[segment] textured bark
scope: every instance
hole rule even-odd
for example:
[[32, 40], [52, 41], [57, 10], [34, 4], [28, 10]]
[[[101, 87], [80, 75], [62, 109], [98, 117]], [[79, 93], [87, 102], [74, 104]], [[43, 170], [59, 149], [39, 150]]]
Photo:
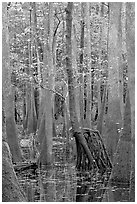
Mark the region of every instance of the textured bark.
[[[43, 50], [41, 42], [38, 35], [37, 22], [36, 6], [36, 2], [32, 2], [31, 4], [32, 8], [32, 17], [33, 31], [34, 39], [36, 59], [37, 61], [36, 60], [37, 66], [38, 81], [41, 85], [41, 79], [42, 81], [41, 74], [42, 76], [41, 71], [41, 63], [43, 60]], [[40, 105], [41, 98], [42, 96], [40, 95], [42, 95], [41, 91], [41, 87], [38, 88], [39, 96], [37, 100], [37, 101]]]
[[[122, 135], [119, 142], [113, 169], [112, 176], [112, 181], [117, 181], [130, 183], [130, 171], [133, 178], [133, 183], [134, 177], [134, 167], [132, 166], [133, 167], [132, 172], [131, 169], [131, 161], [134, 166], [134, 149], [135, 148], [131, 149], [132, 134], [134, 134], [134, 130], [131, 121], [134, 123], [134, 119], [132, 117], [131, 110], [133, 106], [134, 108], [134, 99], [135, 101], [134, 94], [134, 72], [135, 64], [134, 66], [135, 61], [134, 54], [134, 42], [134, 15], [134, 6], [129, 6], [127, 10], [128, 10], [127, 15], [127, 19], [131, 21], [127, 23], [127, 31], [128, 35], [126, 40], [127, 44], [127, 49], [129, 49], [128, 52], [130, 50], [128, 53], [128, 58], [129, 64], [128, 62], [129, 67], [128, 72], [129, 79], [128, 84], [128, 88], [126, 104], [125, 108], [124, 119], [124, 123]], [[135, 197], [134, 192], [134, 185], [132, 182], [131, 187], [133, 191], [131, 191], [132, 196], [133, 196], [131, 200], [134, 201]], [[131, 72], [133, 74], [132, 77], [133, 83], [131, 86], [130, 82], [131, 78], [130, 77]], [[132, 22], [132, 29], [128, 27]], [[133, 54], [132, 57], [131, 57], [131, 49]], [[132, 92], [132, 96], [131, 98], [130, 92]], [[129, 37], [130, 33], [132, 35]], [[131, 154], [132, 152], [132, 156], [131, 158]], [[130, 15], [131, 19], [129, 17]], [[127, 43], [131, 42], [130, 43], [130, 44]], [[133, 103], [130, 102], [132, 101]]]
[[101, 3], [100, 8], [100, 31], [99, 36], [100, 34], [99, 43], [99, 63], [98, 67], [99, 71], [98, 76], [97, 87], [98, 95], [97, 93], [98, 101], [98, 114], [99, 116], [102, 110], [102, 100], [100, 100], [104, 97], [101, 98], [101, 85], [103, 81], [103, 77], [101, 73], [102, 65], [101, 66], [102, 56], [102, 50], [104, 49], [103, 46], [103, 41], [105, 40], [104, 37], [105, 31], [104, 26], [105, 28], [104, 21], [105, 21], [104, 18], [104, 5], [105, 4]]
[[35, 133], [37, 128], [37, 119], [35, 106], [34, 93], [33, 87], [31, 87], [31, 91], [30, 106], [30, 111], [29, 109], [27, 114], [28, 114], [27, 128], [27, 132], [28, 134], [33, 133]]
[[[31, 4], [32, 10], [32, 15], [33, 29], [35, 38], [35, 42], [36, 50], [38, 53], [37, 52], [38, 56], [37, 54], [38, 59], [36, 60], [39, 60], [41, 63], [43, 59], [43, 50], [41, 42], [38, 35], [37, 22], [36, 6], [36, 2], [32, 2]], [[38, 61], [37, 62], [38, 64]]]
[[52, 151], [53, 141], [52, 143], [53, 135], [53, 124], [52, 120], [53, 118], [52, 114], [53, 104], [53, 95], [50, 89], [53, 90], [54, 86], [54, 74], [53, 57], [52, 48], [53, 43], [53, 39], [54, 19], [53, 20], [54, 14], [54, 10], [53, 3], [50, 2], [49, 5], [49, 15], [46, 15], [45, 18], [45, 35], [46, 41], [44, 49], [44, 61], [45, 69], [43, 75], [43, 82], [46, 89], [44, 89], [44, 95], [45, 99], [44, 104], [44, 108], [43, 112], [45, 113], [45, 135], [42, 141], [41, 146], [41, 150], [39, 160], [40, 163], [45, 165], [53, 163], [52, 162]]
[[124, 114], [124, 107], [123, 92], [123, 84], [124, 86], [123, 82], [124, 84], [123, 77], [123, 70], [124, 72], [123, 68], [124, 68], [123, 64], [122, 55], [124, 40], [124, 35], [125, 33], [123, 32], [125, 28], [124, 29], [125, 25], [124, 26], [125, 22], [125, 19], [122, 18], [123, 12], [124, 14], [123, 9], [123, 4], [122, 2], [121, 8], [121, 12], [119, 18], [118, 36], [119, 46], [119, 85], [120, 101], [120, 105], [122, 120], [123, 122]]
[[[30, 106], [30, 110], [29, 108], [28, 113], [27, 130], [28, 134], [33, 133], [37, 132], [36, 131], [37, 123], [37, 119], [35, 106], [34, 93], [33, 85], [33, 81], [31, 79], [30, 84], [30, 100], [29, 98]], [[33, 23], [33, 13], [32, 11], [34, 10], [30, 10], [30, 42], [29, 47], [30, 45], [29, 50], [29, 73], [32, 79], [33, 77], [33, 72], [31, 67], [33, 64], [33, 57], [34, 53], [33, 49], [34, 43], [35, 42], [34, 39], [35, 39], [33, 33], [34, 31], [33, 26], [34, 28]], [[31, 2], [30, 5], [31, 7]]]
[[[49, 109], [49, 103], [51, 103], [52, 102], [47, 100], [47, 99], [45, 99], [44, 106], [43, 114], [41, 120], [38, 131], [38, 140], [40, 144], [38, 148], [40, 152], [40, 155], [38, 161], [42, 164], [46, 165], [51, 163], [52, 161], [52, 140], [51, 136], [53, 136], [53, 127], [53, 123], [50, 123], [50, 117], [52, 117], [52, 110]], [[45, 97], [48, 97], [50, 101], [50, 98], [48, 95], [49, 91], [45, 92]], [[48, 111], [47, 109], [48, 107]], [[51, 133], [52, 135], [50, 135]]]
[[111, 160], [113, 160], [114, 153], [115, 153], [119, 137], [118, 129], [121, 128], [121, 116], [120, 105], [119, 86], [119, 51], [118, 32], [119, 19], [120, 13], [121, 3], [109, 3], [110, 20], [109, 25], [109, 35], [108, 54], [108, 111], [106, 121], [106, 130], [105, 134], [106, 140], [106, 146], [108, 151], [109, 157], [110, 155]]
[[69, 103], [70, 119], [72, 127], [72, 132], [74, 135], [74, 136], [79, 143], [82, 144], [83, 147], [85, 151], [90, 162], [92, 163], [92, 156], [85, 139], [81, 133], [80, 129], [79, 124], [76, 113], [75, 102], [74, 81], [73, 71], [72, 66], [72, 45], [71, 40], [72, 22], [72, 17], [73, 3], [69, 2], [66, 9], [66, 51], [67, 55], [66, 60], [66, 70], [68, 78], [68, 83], [69, 99]]
[[84, 4], [82, 1], [81, 6], [81, 18], [82, 16], [81, 25], [81, 29], [80, 44], [81, 51], [80, 54], [80, 90], [79, 97], [80, 113], [81, 125], [83, 128], [84, 124], [84, 74], [83, 76], [84, 72], [83, 65], [84, 47]]
[[105, 109], [106, 99], [106, 83], [104, 88], [102, 102], [101, 104], [100, 111], [97, 122], [97, 129], [100, 133], [101, 134], [102, 133], [103, 121]]
[[126, 16], [127, 20], [126, 25], [126, 41], [128, 60], [128, 76], [129, 92], [131, 108], [131, 133], [132, 137], [131, 140], [132, 144], [132, 148], [131, 153], [132, 151], [131, 160], [131, 177], [130, 197], [130, 201], [133, 202], [135, 201], [135, 3], [133, 2], [129, 2], [131, 3], [126, 3]]
[[115, 156], [113, 164], [113, 168], [111, 176], [111, 181], [114, 182], [126, 183], [130, 183], [130, 179], [131, 163], [131, 109], [130, 104], [129, 93], [127, 94], [126, 107], [125, 105], [124, 120], [123, 131], [122, 131], [120, 139], [118, 143], [117, 151]]
[[66, 9], [66, 34], [66, 51], [67, 55], [66, 60], [66, 70], [68, 78], [68, 82], [69, 100], [69, 107], [71, 122], [72, 127], [74, 130], [74, 131], [79, 129], [79, 125], [76, 114], [75, 100], [74, 89], [75, 84], [74, 81], [73, 77], [72, 62], [72, 46], [71, 39], [72, 21], [72, 15], [73, 3], [68, 3], [68, 5]]
[[[33, 13], [31, 9], [30, 14], [30, 34], [29, 51], [29, 66], [28, 73], [30, 77], [31, 75], [31, 81], [26, 83], [26, 114], [24, 123], [24, 127], [27, 131], [28, 134], [37, 132], [36, 131], [37, 125], [37, 119], [36, 110], [34, 94], [33, 81], [32, 82], [33, 76], [33, 72], [31, 67], [33, 63], [33, 54], [34, 54], [33, 50], [33, 46], [35, 42], [33, 33], [36, 33], [34, 32]], [[31, 4], [30, 2], [30, 6], [32, 6]]]
[[27, 202], [27, 200], [24, 194], [24, 193], [20, 187], [19, 183], [16, 176], [12, 163], [12, 158], [11, 160], [12, 155], [11, 155], [9, 147], [7, 143], [8, 142], [3, 141], [2, 144], [2, 202]]
[[80, 91], [79, 87], [80, 89], [78, 82], [77, 83], [78, 79], [77, 81], [78, 77], [78, 73], [77, 60], [77, 43], [76, 34], [76, 30], [75, 25], [73, 25], [72, 34], [72, 67], [74, 71], [73, 73], [75, 77], [75, 97], [76, 111], [78, 120], [80, 123], [80, 105], [79, 102], [78, 104]]
[[13, 162], [17, 162], [22, 160], [22, 158], [21, 151], [19, 147], [17, 133], [14, 115], [14, 87], [12, 87], [11, 82], [11, 71], [9, 53], [9, 42], [8, 25], [7, 6], [6, 2], [5, 4], [4, 2], [2, 5], [2, 21], [3, 25], [2, 36], [2, 72], [2, 90], [4, 98], [4, 107], [6, 118], [6, 124], [7, 140], [10, 147]]
[[91, 37], [90, 32], [90, 3], [86, 3], [85, 6], [86, 22], [86, 26], [87, 26], [86, 30], [87, 36], [87, 60], [88, 66], [87, 81], [87, 96], [86, 111], [86, 124], [90, 129], [91, 127], [91, 44], [90, 35]]
[[43, 89], [41, 89], [41, 93], [40, 102], [39, 108], [38, 117], [37, 128], [38, 130], [41, 122], [41, 121], [43, 113], [43, 112], [45, 105], [45, 90]]
[[24, 129], [26, 130], [27, 129], [28, 121], [28, 115], [30, 114], [31, 104], [31, 88], [29, 83], [26, 84], [26, 89], [25, 100], [24, 98], [25, 102], [25, 114], [23, 124]]

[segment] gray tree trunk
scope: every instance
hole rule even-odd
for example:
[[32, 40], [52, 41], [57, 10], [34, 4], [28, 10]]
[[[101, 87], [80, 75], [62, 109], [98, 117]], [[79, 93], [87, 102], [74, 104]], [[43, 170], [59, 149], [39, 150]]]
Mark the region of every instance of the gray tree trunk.
[[3, 26], [2, 35], [2, 90], [4, 98], [4, 107], [6, 119], [6, 127], [7, 139], [10, 149], [12, 156], [13, 163], [14, 162], [18, 162], [22, 160], [22, 158], [21, 151], [19, 147], [17, 133], [14, 115], [14, 90], [15, 92], [13, 85], [11, 85], [11, 71], [9, 55], [9, 42], [8, 25], [7, 6], [6, 2], [5, 4], [4, 2], [2, 5], [2, 22]]
[[128, 63], [128, 76], [129, 88], [129, 92], [131, 108], [131, 136], [132, 148], [131, 153], [132, 151], [131, 160], [131, 180], [130, 185], [131, 183], [130, 192], [130, 201], [133, 202], [135, 201], [135, 3], [133, 2], [129, 2], [131, 3], [126, 3], [126, 16], [127, 20], [126, 25], [126, 43], [127, 47]]
[[120, 11], [121, 3], [109, 3], [110, 20], [109, 25], [109, 35], [108, 54], [108, 111], [106, 121], [106, 131], [105, 133], [106, 141], [105, 141], [109, 156], [110, 156], [111, 160], [113, 160], [114, 154], [116, 151], [117, 144], [119, 139], [119, 136], [118, 129], [121, 128], [121, 117], [120, 104], [119, 85], [119, 49], [118, 34], [118, 30]]

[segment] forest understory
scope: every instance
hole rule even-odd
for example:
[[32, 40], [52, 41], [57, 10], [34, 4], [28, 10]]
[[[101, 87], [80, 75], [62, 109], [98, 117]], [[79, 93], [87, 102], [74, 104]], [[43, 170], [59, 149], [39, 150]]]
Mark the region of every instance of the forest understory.
[[2, 202], [135, 202], [135, 197], [135, 2], [129, 2], [41, 2], [2, 2], [2, 9]]

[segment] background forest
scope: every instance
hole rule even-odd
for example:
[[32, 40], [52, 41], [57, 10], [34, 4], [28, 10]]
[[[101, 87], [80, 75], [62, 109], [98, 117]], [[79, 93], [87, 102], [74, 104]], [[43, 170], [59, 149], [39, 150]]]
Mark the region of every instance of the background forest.
[[104, 2], [47, 2], [4, 2], [2, 6], [2, 201], [8, 202], [35, 201], [74, 201], [97, 202], [135, 201], [135, 2], [108, 3]]

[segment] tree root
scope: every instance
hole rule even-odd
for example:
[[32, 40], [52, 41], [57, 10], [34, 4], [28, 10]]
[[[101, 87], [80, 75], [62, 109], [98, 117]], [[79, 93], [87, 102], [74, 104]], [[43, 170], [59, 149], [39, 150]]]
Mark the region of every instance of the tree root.
[[108, 170], [106, 169], [112, 169], [112, 164], [108, 155], [104, 144], [100, 134], [99, 131], [86, 128], [83, 128], [82, 130], [82, 134], [81, 132], [75, 132], [73, 136], [74, 136], [76, 140], [77, 150], [77, 166], [76, 164], [77, 169], [85, 170], [98, 169], [100, 174], [101, 172], [102, 174]]

